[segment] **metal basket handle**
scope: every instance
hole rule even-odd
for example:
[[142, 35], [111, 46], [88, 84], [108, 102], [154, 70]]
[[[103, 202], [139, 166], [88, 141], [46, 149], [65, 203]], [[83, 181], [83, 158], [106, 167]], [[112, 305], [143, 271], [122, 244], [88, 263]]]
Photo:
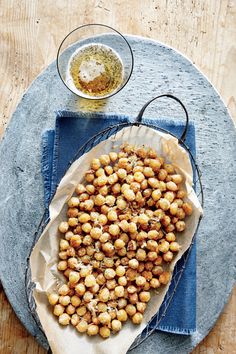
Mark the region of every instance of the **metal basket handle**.
[[182, 104], [181, 100], [171, 94], [162, 94], [150, 100], [143, 106], [138, 115], [136, 121], [140, 123], [142, 122], [142, 119], [144, 112], [146, 109], [153, 101], [163, 97], [168, 97], [174, 100], [180, 104], [184, 111], [186, 120], [185, 126], [181, 136], [179, 139], [179, 140], [184, 141], [186, 138], [189, 122], [189, 119], [187, 110], [183, 103]]

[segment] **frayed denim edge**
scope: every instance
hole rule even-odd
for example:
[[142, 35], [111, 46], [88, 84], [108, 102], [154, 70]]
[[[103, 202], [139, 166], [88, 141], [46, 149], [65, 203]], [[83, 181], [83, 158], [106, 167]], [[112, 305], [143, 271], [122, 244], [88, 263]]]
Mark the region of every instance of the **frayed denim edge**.
[[157, 330], [158, 330], [166, 332], [175, 334], [190, 335], [194, 334], [196, 332], [196, 328], [183, 329], [177, 328], [179, 327], [163, 326], [159, 326], [154, 329]]
[[41, 172], [43, 176], [44, 192], [44, 201], [46, 208], [48, 208], [50, 199], [51, 197], [51, 176], [50, 171], [51, 167], [49, 164], [48, 160], [49, 152], [48, 148], [49, 144], [48, 145], [49, 134], [55, 133], [54, 132], [54, 130], [48, 130], [43, 133], [42, 138], [42, 149], [41, 168]]

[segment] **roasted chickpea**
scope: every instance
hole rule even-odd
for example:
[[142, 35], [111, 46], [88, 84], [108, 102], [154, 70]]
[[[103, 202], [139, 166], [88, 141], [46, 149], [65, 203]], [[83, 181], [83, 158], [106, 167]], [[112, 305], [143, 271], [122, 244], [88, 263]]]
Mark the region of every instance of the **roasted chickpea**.
[[99, 206], [103, 206], [101, 205], [105, 204], [106, 199], [105, 198], [103, 195], [99, 194], [97, 196], [96, 194], [94, 201], [95, 205]]
[[121, 239], [117, 239], [114, 243], [114, 247], [117, 249], [120, 249], [124, 247], [125, 246], [125, 242]]
[[[89, 324], [87, 328], [87, 333], [89, 336], [93, 336], [97, 335], [99, 331], [99, 327], [98, 326], [93, 324]], [[77, 325], [76, 329], [78, 327]]]
[[114, 174], [109, 175], [107, 179], [107, 180], [110, 185], [114, 185], [118, 180], [118, 177], [117, 173], [112, 173]]
[[93, 227], [90, 232], [91, 237], [94, 239], [98, 240], [102, 234], [102, 229], [98, 227]]
[[104, 338], [104, 339], [109, 337], [110, 335], [110, 329], [108, 327], [104, 326], [99, 328], [99, 333], [102, 338]]
[[99, 241], [102, 243], [106, 243], [110, 238], [110, 237], [109, 233], [104, 233], [99, 237]]
[[170, 204], [169, 200], [165, 199], [166, 198], [161, 198], [158, 203], [160, 208], [164, 211], [166, 211], [170, 208]]
[[95, 193], [95, 189], [94, 185], [90, 184], [86, 185], [86, 192], [91, 195]]
[[138, 300], [138, 294], [136, 293], [131, 293], [133, 294], [129, 293], [128, 295], [129, 299], [129, 302], [132, 304], [136, 304]]
[[114, 265], [114, 260], [112, 258], [106, 257], [105, 256], [103, 263], [104, 261], [104, 265], [109, 268], [113, 267]]
[[130, 304], [128, 304], [125, 309], [126, 313], [130, 316], [133, 316], [136, 312], [136, 307], [134, 305]]
[[86, 268], [86, 266], [80, 269], [80, 275], [83, 279], [84, 278], [91, 273], [91, 267], [87, 266]]
[[77, 331], [80, 333], [82, 333], [87, 332], [88, 328], [88, 324], [87, 321], [83, 320], [81, 320], [76, 326]]
[[94, 158], [91, 163], [91, 168], [96, 171], [97, 170], [101, 167], [101, 164], [99, 160], [100, 159]]
[[79, 321], [79, 316], [77, 314], [73, 314], [71, 317], [71, 324], [75, 327], [78, 325]]
[[84, 213], [80, 215], [79, 218], [79, 222], [82, 223], [87, 223], [90, 219], [90, 215], [86, 213]]
[[83, 301], [86, 303], [90, 303], [93, 298], [93, 293], [89, 291], [86, 291], [83, 296]]
[[185, 222], [183, 221], [178, 221], [175, 225], [177, 231], [179, 232], [183, 232], [185, 229]]
[[109, 206], [114, 206], [116, 199], [115, 197], [111, 195], [107, 195], [105, 199], [106, 204]]
[[183, 180], [183, 178], [180, 174], [176, 174], [171, 176], [172, 181], [176, 184], [180, 184]]
[[140, 214], [138, 218], [138, 221], [141, 225], [146, 224], [148, 223], [149, 219], [149, 217], [145, 214]]
[[178, 252], [180, 249], [180, 244], [179, 246], [178, 242], [171, 242], [170, 245], [170, 247], [169, 247], [172, 252]]
[[112, 174], [113, 173], [113, 169], [112, 166], [105, 166], [104, 169], [106, 173], [108, 176]]
[[104, 155], [106, 154], [102, 155], [101, 155], [99, 159], [101, 164], [105, 166], [108, 165], [109, 165], [110, 161], [110, 159], [109, 155]]
[[128, 317], [126, 311], [123, 309], [121, 309], [117, 311], [117, 318], [120, 322], [124, 322], [127, 321]]
[[168, 252], [169, 248], [169, 242], [163, 239], [164, 240], [160, 240], [158, 246], [159, 251], [163, 253], [164, 253]]
[[66, 221], [62, 222], [61, 222], [59, 226], [59, 228], [58, 228], [61, 233], [66, 233], [68, 231], [69, 227], [69, 226], [68, 222], [64, 222]]
[[85, 306], [81, 306], [76, 309], [76, 313], [80, 316], [84, 316], [86, 314], [87, 310]]
[[111, 268], [107, 268], [106, 270], [105, 268], [104, 275], [106, 279], [113, 279], [116, 275], [116, 274], [115, 270]]
[[58, 316], [62, 315], [65, 309], [65, 308], [64, 306], [60, 304], [56, 304], [54, 307], [53, 313], [55, 314], [53, 315], [60, 317]]
[[148, 240], [147, 243], [146, 248], [151, 251], [156, 251], [158, 246], [158, 243], [154, 240]]
[[79, 198], [80, 202], [83, 202], [89, 199], [89, 194], [85, 193], [82, 193]]
[[94, 258], [98, 261], [102, 261], [103, 260], [105, 256], [103, 252], [97, 252], [94, 254]]
[[139, 263], [137, 259], [131, 259], [129, 262], [129, 267], [133, 269], [137, 269], [139, 265]]
[[88, 183], [91, 183], [94, 179], [95, 178], [93, 173], [89, 171], [88, 170], [85, 174], [85, 178]]
[[122, 276], [118, 278], [118, 284], [124, 286], [128, 285], [127, 284], [127, 278], [124, 276]]
[[59, 299], [59, 295], [55, 293], [52, 293], [48, 295], [48, 300], [51, 305], [55, 305], [57, 304]]
[[58, 319], [59, 323], [60, 324], [64, 326], [68, 325], [70, 322], [70, 316], [66, 313], [64, 313], [60, 315]]
[[136, 312], [132, 318], [132, 322], [135, 324], [139, 324], [141, 323], [143, 319], [143, 315], [141, 313], [137, 312], [137, 314]]
[[141, 286], [141, 287], [145, 285], [146, 281], [146, 279], [142, 276], [137, 276], [136, 281], [137, 286]]
[[82, 240], [81, 236], [80, 236], [76, 234], [77, 235], [73, 235], [70, 240], [70, 244], [73, 248], [77, 248], [80, 247], [80, 246], [82, 242]]
[[136, 259], [139, 261], [144, 261], [146, 258], [146, 252], [145, 250], [140, 248], [140, 249], [137, 250], [136, 255]]
[[172, 202], [174, 203], [171, 203], [170, 208], [170, 214], [172, 215], [176, 215], [178, 210], [178, 204], [176, 202]]
[[75, 271], [71, 271], [69, 275], [69, 282], [74, 285], [77, 283], [78, 283], [78, 282], [80, 278], [80, 274], [79, 273]]
[[154, 170], [153, 171], [157, 172], [161, 167], [162, 164], [161, 163], [159, 159], [150, 159], [149, 163], [150, 167]]
[[109, 191], [108, 186], [106, 185], [103, 186], [98, 189], [98, 190], [99, 193], [97, 193], [103, 196], [107, 196]]
[[186, 192], [183, 190], [178, 190], [177, 194], [177, 198], [182, 199], [184, 199], [186, 196]]
[[170, 181], [166, 183], [166, 186], [168, 190], [175, 192], [179, 189], [178, 188], [177, 184], [172, 181]]
[[114, 319], [113, 321], [112, 319], [111, 326], [112, 330], [115, 332], [119, 332], [121, 330], [122, 326], [122, 325], [121, 321]]
[[159, 282], [162, 284], [166, 285], [170, 280], [170, 273], [166, 271], [164, 271], [159, 277]]
[[71, 304], [69, 304], [66, 308], [66, 313], [69, 315], [73, 315], [75, 312], [75, 307]]
[[[184, 219], [186, 215], [183, 209], [183, 208], [180, 207], [180, 204], [179, 207], [177, 211], [176, 216], [179, 220], [183, 220]], [[177, 201], [176, 202], [177, 204]]]
[[59, 303], [64, 306], [65, 306], [69, 305], [70, 301], [70, 296], [66, 295], [64, 296], [60, 296], [59, 299]]
[[59, 290], [58, 288], [58, 293], [59, 295], [63, 295], [64, 296], [68, 294], [70, 289], [69, 288], [67, 284], [62, 284], [64, 285], [60, 286]]
[[86, 248], [86, 252], [88, 256], [93, 256], [96, 250], [95, 249], [92, 245], [90, 245]]
[[102, 285], [106, 283], [106, 279], [103, 274], [99, 274], [96, 279], [96, 282], [100, 285]]
[[167, 233], [172, 232], [175, 230], [175, 225], [173, 224], [169, 224], [169, 225], [165, 227], [165, 230]]
[[188, 215], [188, 216], [192, 214], [193, 210], [191, 204], [186, 202], [184, 203], [183, 203], [182, 207], [186, 215]]
[[136, 306], [138, 311], [139, 312], [143, 314], [147, 306], [147, 304], [142, 302], [137, 302]]
[[128, 201], [132, 201], [135, 200], [135, 194], [131, 189], [127, 188], [128, 189], [125, 189], [123, 193], [126, 200], [127, 199]]
[[108, 289], [106, 288], [104, 288], [99, 292], [98, 297], [101, 302], [106, 302], [108, 301], [110, 297], [110, 293]]
[[173, 253], [170, 251], [167, 252], [163, 254], [163, 258], [165, 262], [171, 262], [173, 258]]
[[153, 177], [155, 174], [152, 168], [150, 167], [144, 167], [143, 172], [144, 176], [147, 177]]
[[86, 276], [85, 279], [85, 284], [87, 287], [91, 287], [95, 285], [96, 284], [96, 280], [94, 276], [95, 275], [90, 274]]
[[118, 156], [116, 152], [110, 152], [109, 155], [111, 161], [114, 162], [117, 160]]
[[153, 251], [149, 251], [151, 252], [148, 252], [147, 256], [148, 260], [153, 261], [155, 261], [157, 258], [157, 253]]
[[127, 206], [127, 205], [126, 201], [122, 198], [120, 199], [118, 199], [116, 203], [118, 209], [120, 210], [124, 210]]
[[111, 188], [112, 188], [112, 192], [115, 194], [119, 194], [121, 190], [121, 185], [118, 183], [114, 183], [116, 184], [113, 184]]
[[171, 221], [171, 220], [170, 216], [166, 215], [165, 214], [161, 220], [161, 224], [166, 227], [169, 225], [170, 225]]
[[84, 203], [84, 210], [89, 211], [91, 211], [93, 209], [94, 205], [94, 204], [93, 200], [89, 199], [87, 200], [85, 200]]
[[116, 224], [111, 224], [109, 227], [109, 233], [114, 236], [116, 236], [120, 233], [120, 229], [118, 225]]
[[107, 215], [108, 220], [111, 221], [116, 221], [118, 217], [116, 211], [114, 210], [110, 210]]
[[122, 297], [124, 296], [124, 287], [120, 285], [116, 287], [114, 288], [116, 289], [114, 289], [116, 297], [119, 297], [117, 298]]
[[146, 291], [142, 291], [141, 293], [140, 291], [139, 298], [141, 302], [149, 302], [151, 295], [150, 297], [150, 292]]
[[[63, 271], [67, 269], [67, 261], [60, 261], [57, 266], [58, 270]], [[67, 256], [66, 257], [67, 259]]]
[[176, 237], [174, 233], [172, 232], [170, 232], [166, 234], [165, 237], [168, 242], [171, 242], [176, 240]]
[[98, 315], [98, 319], [101, 324], [109, 324], [111, 321], [111, 317], [108, 312], [102, 312]]
[[82, 283], [80, 283], [75, 286], [75, 290], [78, 295], [83, 296], [86, 290], [85, 285]]
[[[91, 260], [91, 257], [90, 256], [86, 254], [86, 256], [85, 254], [82, 258], [81, 256], [81, 261], [85, 264], [87, 265], [88, 263], [88, 266]], [[89, 273], [89, 271], [87, 270], [85, 271]], [[87, 275], [86, 273], [85, 277]]]
[[[154, 261], [149, 261], [145, 262], [145, 264], [144, 268], [149, 271], [150, 270], [152, 270], [154, 266], [154, 263], [156, 260], [153, 262]], [[158, 255], [156, 259], [159, 257]]]
[[67, 212], [67, 216], [70, 218], [73, 218], [78, 216], [79, 212], [77, 208], [69, 208]]

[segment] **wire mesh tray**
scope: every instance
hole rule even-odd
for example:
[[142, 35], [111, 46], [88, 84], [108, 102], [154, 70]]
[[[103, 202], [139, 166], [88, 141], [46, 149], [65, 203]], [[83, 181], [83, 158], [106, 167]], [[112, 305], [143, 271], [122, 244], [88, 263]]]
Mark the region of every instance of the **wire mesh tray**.
[[[188, 130], [189, 122], [188, 113], [183, 103], [176, 97], [170, 94], [162, 94], [152, 99], [145, 104], [139, 113], [135, 122], [120, 123], [109, 127], [92, 137], [81, 147], [79, 149], [73, 159], [68, 165], [67, 170], [72, 164], [75, 161], [102, 141], [111, 137], [115, 138], [117, 133], [124, 128], [132, 126], [138, 126], [136, 127], [144, 126], [169, 134], [178, 139], [178, 143], [188, 152], [192, 166], [194, 166], [197, 174], [196, 179], [194, 182], [197, 197], [200, 197], [200, 201], [202, 208], [204, 204], [204, 199], [203, 188], [201, 178], [201, 173], [197, 163], [185, 141]], [[180, 104], [184, 111], [186, 120], [184, 130], [179, 138], [169, 131], [160, 127], [145, 123], [142, 121], [143, 115], [147, 107], [153, 102], [153, 101], [163, 97], [171, 98]], [[173, 298], [189, 257], [202, 217], [200, 217], [198, 221], [197, 227], [190, 246], [182, 257], [183, 261], [183, 265], [178, 267], [178, 262], [175, 267], [175, 273], [170, 283], [174, 284], [173, 290], [167, 292], [165, 298], [158, 311], [151, 319], [145, 328], [137, 337], [131, 346], [129, 351], [133, 350], [155, 331], [157, 327], [166, 314], [168, 308]], [[28, 306], [33, 318], [43, 335], [45, 335], [36, 311], [36, 306], [33, 295], [34, 284], [31, 280], [31, 273], [29, 261], [31, 253], [37, 241], [50, 219], [46, 208], [45, 210], [38, 227], [34, 235], [33, 241], [27, 261], [27, 266], [25, 274], [25, 287]], [[47, 353], [52, 353], [50, 347]], [[152, 324], [155, 318], [155, 325]], [[54, 194], [51, 199], [52, 201]]]

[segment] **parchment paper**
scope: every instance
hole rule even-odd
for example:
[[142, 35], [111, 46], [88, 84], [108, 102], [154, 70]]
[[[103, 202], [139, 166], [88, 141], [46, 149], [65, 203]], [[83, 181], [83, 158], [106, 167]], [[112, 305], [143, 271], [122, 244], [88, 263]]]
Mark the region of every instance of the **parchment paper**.
[[123, 129], [114, 136], [100, 143], [73, 163], [61, 181], [49, 208], [50, 214], [50, 221], [35, 246], [30, 258], [30, 263], [32, 275], [32, 280], [36, 285], [34, 292], [34, 297], [36, 302], [38, 315], [52, 350], [54, 354], [124, 354], [149, 321], [158, 310], [164, 298], [169, 286], [169, 284], [158, 289], [158, 294], [153, 293], [150, 301], [144, 314], [144, 319], [141, 325], [137, 326], [128, 321], [124, 324], [122, 330], [118, 333], [105, 340], [97, 336], [94, 338], [79, 334], [74, 327], [70, 325], [66, 327], [58, 325], [58, 320], [52, 313], [52, 306], [48, 304], [47, 293], [58, 288], [58, 283], [63, 282], [63, 276], [58, 272], [56, 267], [58, 260], [59, 239], [58, 226], [61, 221], [66, 220], [67, 200], [73, 195], [76, 185], [82, 181], [84, 174], [89, 168], [90, 163], [93, 158], [105, 153], [109, 153], [111, 150], [116, 151], [123, 142], [128, 142], [132, 144], [145, 145], [155, 148], [158, 153], [165, 158], [167, 162], [171, 162], [184, 177], [185, 181], [183, 187], [188, 193], [187, 199], [193, 204], [193, 214], [186, 218], [186, 230], [178, 235], [178, 241], [182, 248], [170, 266], [169, 270], [173, 271], [175, 264], [189, 247], [196, 229], [199, 218], [202, 213], [202, 208], [192, 187], [193, 180], [193, 176], [191, 164], [188, 153], [178, 144], [178, 140], [169, 134], [165, 134], [145, 126], [132, 126]]

